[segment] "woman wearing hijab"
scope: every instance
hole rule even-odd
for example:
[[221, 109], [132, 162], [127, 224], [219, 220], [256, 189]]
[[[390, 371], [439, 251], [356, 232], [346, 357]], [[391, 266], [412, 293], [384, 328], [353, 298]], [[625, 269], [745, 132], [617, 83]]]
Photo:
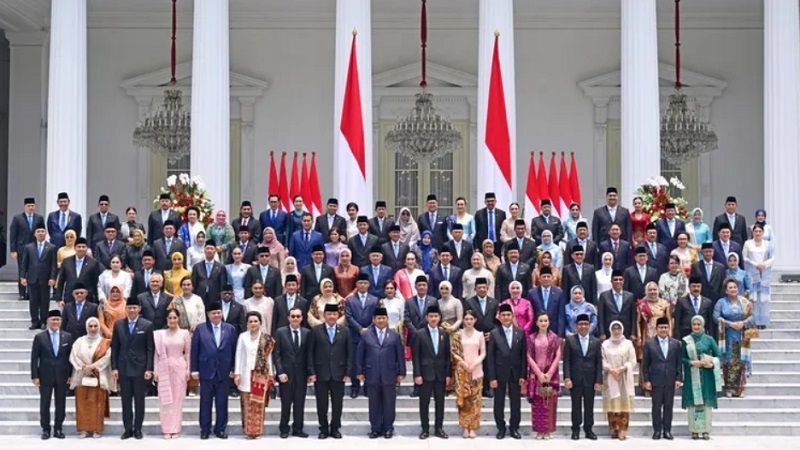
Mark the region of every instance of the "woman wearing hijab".
[[122, 288], [117, 285], [112, 285], [109, 290], [104, 303], [98, 306], [98, 313], [102, 333], [105, 338], [111, 339], [113, 334], [114, 323], [126, 317], [126, 298], [122, 293]]
[[186, 270], [184, 262], [184, 257], [182, 253], [178, 251], [172, 253], [171, 257], [172, 267], [170, 270], [164, 271], [164, 281], [163, 290], [167, 293], [173, 296], [181, 294], [181, 282], [186, 276], [191, 277], [192, 273], [191, 270]]
[[[509, 284], [509, 290], [510, 298], [503, 301], [501, 304], [510, 304], [514, 312], [514, 321], [515, 325], [523, 329], [526, 336], [530, 335], [534, 324], [534, 310], [531, 302], [523, 298], [523, 287], [521, 283], [515, 280]], [[498, 319], [499, 321], [499, 312]]]
[[566, 324], [565, 331], [567, 336], [577, 334], [577, 317], [582, 314], [587, 314], [590, 318], [591, 325], [588, 333], [594, 337], [598, 324], [597, 312], [594, 306], [586, 301], [584, 297], [584, 291], [581, 286], [577, 285], [570, 290], [571, 301], [565, 306], [566, 318]]
[[111, 340], [103, 337], [101, 332], [100, 321], [94, 317], [90, 317], [86, 323], [87, 335], [79, 338], [73, 344], [69, 359], [74, 370], [71, 379], [70, 388], [75, 390], [76, 414], [76, 424], [81, 438], [92, 436], [99, 439], [104, 430], [104, 418], [110, 417], [109, 395], [115, 385], [111, 375]]
[[545, 251], [551, 253], [552, 261], [551, 265], [560, 271], [563, 267], [563, 253], [559, 245], [553, 242], [553, 233], [549, 230], [544, 230], [541, 235], [542, 243], [537, 248], [540, 254]]
[[126, 209], [126, 221], [121, 224], [119, 237], [128, 244], [132, 244], [133, 232], [135, 230], [140, 230], [144, 235], [145, 229], [142, 223], [137, 222], [137, 211], [135, 207], [131, 206]]
[[763, 235], [762, 237], [764, 240], [772, 242], [774, 247], [774, 231], [771, 225], [766, 222], [767, 213], [765, 209], [760, 208], [755, 211], [755, 223], [750, 227], [749, 234], [752, 239], [753, 235], [753, 231], [756, 225], [760, 225], [763, 231]]
[[465, 271], [462, 276], [462, 295], [465, 300], [475, 295], [475, 283], [478, 278], [485, 278], [488, 282], [489, 292], [494, 292], [494, 276], [492, 272], [486, 268], [483, 256], [480, 252], [475, 252], [471, 257], [471, 268]]
[[145, 233], [139, 229], [135, 229], [131, 231], [131, 236], [128, 240], [128, 243], [124, 255], [123, 264], [127, 271], [132, 273], [141, 270], [142, 266], [141, 260], [144, 251], [151, 248], [146, 243]]
[[482, 244], [482, 254], [486, 268], [494, 275], [496, 275], [497, 270], [502, 263], [499, 257], [493, 253], [495, 248], [494, 242], [489, 239], [485, 239]]
[[717, 409], [717, 392], [722, 391], [722, 382], [720, 360], [720, 351], [714, 339], [705, 333], [705, 320], [701, 315], [696, 315], [691, 319], [692, 333], [683, 338], [681, 348], [683, 367], [682, 409], [688, 409], [688, 427], [693, 440], [699, 439], [701, 432], [703, 440], [708, 440], [712, 425], [712, 409]]
[[757, 223], [753, 228], [753, 237], [743, 244], [742, 254], [745, 264], [745, 269], [752, 284], [750, 298], [754, 305], [753, 313], [755, 325], [760, 329], [764, 329], [770, 325], [770, 306], [772, 267], [774, 260], [774, 240], [765, 240], [765, 229]]
[[726, 278], [731, 278], [736, 280], [739, 285], [739, 291], [738, 295], [748, 298], [750, 298], [750, 294], [752, 287], [750, 278], [747, 272], [739, 267], [739, 256], [735, 253], [731, 252], [728, 257], [728, 262], [726, 270]]
[[227, 253], [234, 244], [236, 237], [233, 229], [231, 225], [226, 222], [227, 215], [225, 211], [221, 209], [215, 213], [215, 221], [206, 228], [206, 238], [214, 241], [217, 245], [216, 249], [221, 262], [227, 260]]
[[601, 294], [612, 289], [611, 276], [614, 263], [614, 255], [610, 252], [604, 252], [601, 257], [601, 261], [602, 267], [595, 272], [597, 283], [597, 298], [599, 299]]
[[610, 326], [612, 336], [602, 344], [603, 384], [602, 394], [603, 398], [603, 410], [608, 414], [608, 421], [612, 439], [626, 440], [626, 435], [629, 424], [630, 414], [634, 409], [634, 389], [633, 374], [636, 363], [636, 353], [633, 345], [623, 334], [624, 328], [621, 322], [613, 321]]
[[561, 340], [556, 334], [549, 330], [549, 318], [546, 312], [541, 312], [536, 318], [536, 329], [528, 339], [528, 389], [527, 396], [531, 404], [532, 430], [537, 433], [536, 439], [550, 439], [552, 433], [556, 432], [557, 409], [558, 399], [560, 393], [559, 364], [562, 357]]
[[432, 232], [430, 230], [426, 230], [421, 233], [421, 238], [411, 250], [417, 255], [418, 264], [426, 275], [428, 274], [433, 266], [438, 262], [438, 251], [433, 246]]
[[750, 339], [746, 339], [746, 329], [755, 326], [752, 315], [752, 306], [747, 299], [738, 295], [739, 287], [737, 280], [726, 278], [723, 282], [723, 287], [727, 295], [717, 301], [714, 310], [713, 317], [719, 328], [718, 346], [721, 356], [724, 384], [724, 389], [726, 396], [741, 397], [744, 391], [747, 377], [751, 371]]
[[[205, 261], [205, 256], [204, 249], [206, 238], [205, 231], [199, 231], [195, 237], [195, 244], [191, 246], [187, 249], [187, 267], [193, 268], [195, 264]], [[219, 257], [216, 253], [213, 260], [219, 262]]]
[[291, 274], [296, 276], [298, 284], [298, 286], [300, 282], [301, 276], [297, 268], [297, 262], [295, 258], [290, 256], [284, 260], [284, 264], [281, 273], [282, 280], [281, 281], [282, 286], [285, 285], [286, 276]]
[[400, 228], [400, 240], [401, 244], [404, 244], [411, 248], [420, 240], [420, 232], [417, 224], [412, 216], [409, 208], [404, 207], [401, 208], [399, 217], [396, 223]]
[[416, 254], [412, 252], [408, 252], [405, 257], [404, 263], [404, 267], [396, 272], [393, 279], [397, 290], [402, 297], [407, 299], [417, 295], [415, 283], [416, 279], [420, 276], [425, 276], [424, 272], [418, 268], [418, 263]]
[[686, 224], [686, 232], [689, 234], [690, 245], [698, 251], [703, 243], [712, 242], [712, 234], [708, 225], [703, 222], [704, 212], [699, 208], [694, 208], [691, 212], [690, 216], [692, 220]]
[[659, 296], [670, 303], [670, 307], [673, 312], [679, 299], [683, 297], [688, 291], [688, 278], [685, 271], [681, 270], [681, 265], [680, 258], [675, 255], [670, 255], [668, 263], [668, 271], [661, 275], [658, 282]]
[[440, 297], [438, 301], [438, 305], [440, 310], [441, 318], [439, 326], [445, 329], [451, 335], [460, 328], [463, 320], [463, 305], [461, 300], [451, 295], [452, 291], [452, 284], [447, 280], [440, 282], [439, 289]]
[[542, 267], [548, 267], [551, 269], [552, 279], [552, 286], [560, 287], [562, 283], [562, 277], [561, 272], [553, 263], [553, 254], [550, 250], [540, 251], [537, 260], [537, 264], [532, 273], [533, 286], [537, 288], [540, 284], [539, 279]]
[[77, 236], [74, 230], [69, 229], [64, 233], [65, 245], [58, 249], [57, 254], [57, 267], [60, 268], [61, 264], [65, 258], [72, 256], [76, 254], [75, 248], [74, 247]]
[[102, 272], [98, 278], [98, 297], [101, 304], [105, 301], [107, 291], [108, 293], [112, 285], [120, 286], [122, 289], [122, 293], [125, 298], [129, 297], [132, 287], [132, 276], [127, 272], [122, 270], [123, 263], [120, 255], [113, 255], [110, 259], [110, 267]]
[[234, 370], [235, 377], [234, 382], [241, 394], [240, 398], [243, 428], [244, 433], [248, 439], [259, 439], [263, 434], [265, 408], [268, 406], [272, 384], [269, 380], [276, 375], [271, 368], [270, 356], [274, 347], [275, 341], [270, 335], [262, 331], [262, 316], [256, 311], [249, 311], [246, 316], [247, 330], [240, 334], [237, 342]]
[[[574, 202], [569, 205], [570, 214], [562, 221], [562, 225], [564, 232], [563, 242], [568, 242], [577, 238], [576, 229], [578, 222], [588, 222], [588, 220], [582, 216], [580, 205]], [[591, 239], [591, 234], [587, 238]]]
[[167, 329], [157, 330], [153, 333], [155, 348], [154, 357], [154, 374], [157, 384], [160, 420], [164, 439], [173, 439], [179, 437], [182, 423], [183, 403], [186, 395], [187, 383], [190, 378], [190, 366], [191, 340], [189, 331], [180, 327], [182, 314], [176, 309], [170, 308], [167, 313]]
[[339, 312], [339, 317], [336, 323], [341, 326], [347, 326], [345, 314], [345, 298], [339, 295], [334, 289], [334, 284], [332, 280], [328, 278], [323, 278], [320, 283], [320, 294], [314, 297], [311, 301], [307, 318], [309, 326], [313, 327], [324, 323], [324, 313], [325, 305], [329, 304], [333, 304], [337, 305]]
[[283, 244], [278, 241], [274, 228], [270, 227], [264, 227], [262, 235], [262, 240], [259, 246], [268, 247], [270, 251], [270, 257], [269, 264], [274, 268], [280, 271], [284, 265], [284, 261], [287, 255], [287, 252]]

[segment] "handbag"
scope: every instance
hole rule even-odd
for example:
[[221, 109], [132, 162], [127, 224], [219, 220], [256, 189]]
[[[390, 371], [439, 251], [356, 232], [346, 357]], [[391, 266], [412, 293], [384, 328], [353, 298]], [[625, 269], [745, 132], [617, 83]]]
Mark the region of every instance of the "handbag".
[[554, 396], [555, 390], [552, 385], [547, 384], [549, 385], [539, 385], [537, 388], [537, 395], [540, 397], [545, 398], [549, 398], [553, 396]]
[[749, 328], [744, 330], [744, 340], [748, 340], [748, 341], [755, 338], [760, 338], [760, 333], [759, 329], [754, 327], [755, 328]]
[[99, 385], [99, 379], [96, 377], [92, 375], [85, 375], [81, 380], [81, 386], [84, 387], [98, 387]]

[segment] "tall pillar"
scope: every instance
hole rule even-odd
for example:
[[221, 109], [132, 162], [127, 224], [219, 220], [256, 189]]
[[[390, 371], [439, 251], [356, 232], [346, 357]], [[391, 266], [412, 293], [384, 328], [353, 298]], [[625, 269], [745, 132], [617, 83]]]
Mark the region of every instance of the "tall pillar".
[[229, 211], [230, 191], [230, 93], [229, 70], [229, 0], [194, 0], [194, 11], [192, 85], [191, 111], [192, 121], [191, 144], [191, 175], [201, 177], [210, 195], [215, 208]]
[[86, 217], [87, 185], [88, 174], [87, 169], [87, 0], [60, 0], [52, 2], [50, 40], [48, 110], [47, 119], [46, 206], [48, 212], [56, 209], [57, 194], [63, 191], [69, 194], [71, 201], [70, 209]]
[[797, 207], [797, 193], [800, 189], [800, 180], [797, 176], [800, 169], [800, 131], [797, 126], [800, 121], [800, 8], [796, 0], [764, 0], [764, 203], [769, 215], [768, 219], [777, 234], [779, 246], [775, 254], [774, 271], [800, 273], [800, 235], [792, 232], [800, 220], [800, 211]]
[[621, 203], [626, 206], [632, 201], [635, 190], [649, 178], [659, 176], [661, 167], [660, 148], [660, 126], [656, 0], [622, 0], [621, 19], [621, 161], [622, 186], [620, 188]]

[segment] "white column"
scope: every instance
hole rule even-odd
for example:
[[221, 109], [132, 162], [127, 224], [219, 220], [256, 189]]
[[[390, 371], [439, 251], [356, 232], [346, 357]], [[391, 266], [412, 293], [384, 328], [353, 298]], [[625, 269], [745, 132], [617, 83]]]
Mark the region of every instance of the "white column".
[[192, 117], [191, 150], [191, 176], [201, 176], [216, 209], [229, 210], [230, 192], [230, 94], [229, 71], [229, 0], [194, 0], [194, 11], [192, 85], [191, 113]]
[[86, 219], [87, 181], [89, 176], [87, 169], [87, 0], [60, 0], [52, 2], [51, 16], [47, 146], [46, 179], [46, 210], [51, 211], [56, 209], [57, 194], [63, 191], [69, 194], [71, 201], [70, 209], [79, 213]]
[[800, 220], [800, 211], [797, 207], [797, 193], [800, 188], [800, 179], [796, 176], [800, 170], [800, 131], [797, 126], [800, 121], [800, 11], [797, 0], [766, 0], [764, 5], [764, 182], [765, 207], [769, 215], [767, 219], [777, 234], [778, 246], [775, 253], [774, 271], [797, 273], [800, 269], [800, 235], [793, 231]]
[[[485, 192], [495, 192], [499, 208], [506, 210], [511, 203], [518, 200], [515, 190], [517, 185], [516, 140], [514, 29], [513, 0], [480, 0], [479, 9], [479, 55], [477, 129], [477, 163], [479, 176], [477, 178], [477, 197], [473, 199], [476, 209], [482, 206]], [[497, 161], [487, 146], [486, 137], [488, 102], [495, 37], [498, 32], [498, 49], [503, 85], [511, 153], [511, 172], [512, 182], [510, 187]], [[528, 167], [526, 162], [521, 169], [526, 172]]]
[[[374, 183], [373, 130], [371, 35], [371, 0], [337, 0], [336, 4], [334, 106], [333, 194], [339, 201], [340, 206], [352, 202], [357, 203], [364, 215], [373, 210]], [[356, 49], [363, 130], [364, 154], [364, 165], [365, 173], [362, 174], [360, 165], [341, 130], [341, 126], [343, 102], [350, 60], [354, 29], [356, 33]], [[326, 155], [321, 151], [318, 162], [318, 169], [324, 181]], [[326, 185], [322, 184], [321, 191], [325, 202]], [[382, 199], [392, 204], [394, 199]]]
[[626, 206], [631, 202], [636, 188], [644, 183], [648, 178], [660, 175], [660, 131], [656, 0], [622, 0], [621, 17], [622, 26], [621, 39], [621, 163], [622, 185], [619, 190], [622, 204]]

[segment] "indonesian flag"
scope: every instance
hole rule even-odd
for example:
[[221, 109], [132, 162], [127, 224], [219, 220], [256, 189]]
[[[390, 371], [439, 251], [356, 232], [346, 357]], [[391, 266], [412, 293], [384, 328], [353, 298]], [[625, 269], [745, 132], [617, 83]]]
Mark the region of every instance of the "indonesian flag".
[[297, 153], [294, 153], [293, 155], [291, 175], [291, 183], [289, 191], [289, 203], [290, 205], [288, 211], [291, 211], [293, 208], [293, 201], [296, 196], [301, 194], [301, 189], [300, 185], [301, 179], [301, 175], [299, 174]]
[[289, 197], [289, 182], [287, 178], [286, 159], [286, 151], [282, 152], [280, 165], [279, 176], [279, 188], [277, 192], [279, 193], [281, 200], [281, 205], [284, 211], [286, 212], [290, 211], [291, 201]]
[[311, 197], [310, 202], [312, 206], [312, 213], [314, 216], [318, 216], [322, 214], [322, 202], [318, 171], [316, 163], [316, 153], [312, 151], [312, 156], [309, 175], [310, 179], [310, 195]]
[[553, 216], [560, 217], [560, 198], [558, 174], [556, 167], [556, 155], [554, 151], [551, 156], [549, 175], [548, 179], [550, 199], [552, 204], [551, 213]]
[[524, 217], [529, 221], [540, 214], [539, 208], [540, 200], [539, 187], [535, 167], [535, 160], [534, 153], [531, 151], [529, 162], [525, 201], [525, 206]]
[[312, 206], [313, 208], [311, 197], [310, 186], [309, 173], [306, 156], [306, 153], [303, 153], [302, 166], [300, 189], [300, 194], [302, 195], [304, 202], [304, 207], [303, 209], [307, 212], [311, 212]]
[[[547, 177], [546, 168], [543, 152], [540, 152], [539, 156], [539, 160], [537, 172], [537, 182], [539, 189], [539, 195], [540, 201], [546, 199], [550, 199], [550, 195], [549, 190]], [[538, 212], [540, 209], [540, 205], [538, 203], [535, 207]]]
[[560, 208], [563, 216], [566, 217], [568, 213], [570, 204], [572, 203], [570, 182], [567, 170], [564, 152], [561, 153], [559, 176]]
[[280, 190], [280, 186], [278, 174], [275, 162], [274, 154], [271, 150], [270, 155], [270, 163], [269, 182], [267, 191], [267, 195], [278, 194]]
[[572, 202], [576, 203], [582, 207], [581, 192], [580, 184], [575, 158], [573, 151], [571, 155], [570, 178], [570, 186]]
[[[493, 163], [487, 167], [481, 166], [479, 180], [484, 178], [487, 182], [483, 187], [484, 192], [510, 193], [513, 199], [512, 170], [512, 157], [511, 140], [506, 105], [499, 51], [499, 36], [495, 34], [494, 46], [489, 84], [485, 136], [485, 145], [492, 157]], [[498, 194], [498, 199], [503, 198]]]

